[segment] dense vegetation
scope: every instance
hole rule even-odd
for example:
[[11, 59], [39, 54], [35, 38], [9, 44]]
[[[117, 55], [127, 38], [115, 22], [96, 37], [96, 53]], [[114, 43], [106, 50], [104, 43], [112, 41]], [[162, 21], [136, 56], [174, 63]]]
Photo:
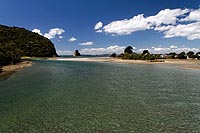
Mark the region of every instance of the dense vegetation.
[[147, 50], [145, 50], [141, 53], [134, 53], [132, 50], [134, 49], [130, 46], [129, 45], [126, 49], [125, 47], [124, 53], [122, 53], [119, 55], [118, 55], [115, 53], [111, 54], [111, 57], [116, 58], [118, 58], [130, 60], [147, 60], [164, 59], [188, 59], [186, 58], [191, 59], [200, 59], [200, 52], [197, 52], [196, 54], [192, 51], [187, 52], [189, 53], [182, 52], [178, 54], [177, 54], [174, 52], [172, 52], [168, 54], [149, 54], [151, 53]]
[[144, 50], [143, 53], [139, 54], [140, 53], [134, 53], [132, 50], [134, 49], [130, 46], [129, 45], [126, 49], [125, 47], [124, 53], [121, 54], [117, 56], [116, 53], [111, 54], [111, 57], [116, 58], [116, 57], [119, 58], [123, 59], [136, 60], [154, 60], [159, 58], [161, 58], [156, 55], [149, 54], [151, 53], [147, 50]]
[[50, 57], [57, 56], [57, 54], [53, 44], [50, 40], [36, 33], [34, 33], [23, 28], [13, 27], [11, 27], [0, 25], [0, 66], [1, 66], [9, 64], [14, 64], [20, 61], [20, 57], [24, 56], [37, 57]]

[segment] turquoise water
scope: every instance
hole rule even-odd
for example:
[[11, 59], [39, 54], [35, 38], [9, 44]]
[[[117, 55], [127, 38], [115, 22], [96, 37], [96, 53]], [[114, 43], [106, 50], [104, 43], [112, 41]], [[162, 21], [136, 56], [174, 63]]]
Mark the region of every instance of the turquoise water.
[[75, 132], [80, 133], [87, 132], [120, 132], [170, 132], [200, 132], [200, 71], [196, 70], [189, 70], [179, 69], [173, 66], [157, 65], [139, 65], [129, 64], [78, 62], [56, 61], [36, 61], [32, 67], [21, 70], [13, 74], [7, 78], [0, 78], [0, 132]]

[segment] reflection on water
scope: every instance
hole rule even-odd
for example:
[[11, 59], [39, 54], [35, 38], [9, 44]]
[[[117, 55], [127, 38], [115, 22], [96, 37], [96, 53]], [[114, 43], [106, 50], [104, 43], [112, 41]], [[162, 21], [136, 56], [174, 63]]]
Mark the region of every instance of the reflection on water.
[[63, 61], [37, 61], [32, 67], [24, 69], [11, 75], [7, 80], [0, 80], [0, 132], [200, 132], [200, 71], [178, 69], [172, 66], [148, 65], [121, 64], [109, 63], [67, 62]]

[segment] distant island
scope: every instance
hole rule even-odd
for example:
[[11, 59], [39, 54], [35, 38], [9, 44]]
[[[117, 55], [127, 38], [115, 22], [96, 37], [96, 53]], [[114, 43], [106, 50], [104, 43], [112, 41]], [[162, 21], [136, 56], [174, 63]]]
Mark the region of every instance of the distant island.
[[74, 56], [81, 56], [81, 55], [78, 50], [75, 50], [74, 52]]
[[21, 57], [27, 56], [30, 57], [51, 57], [58, 56], [55, 49], [54, 44], [48, 39], [36, 33], [34, 33], [30, 31], [23, 28], [15, 27], [10, 27], [2, 25], [0, 25], [0, 71], [2, 71], [1, 67], [6, 65], [19, 63], [21, 61]]

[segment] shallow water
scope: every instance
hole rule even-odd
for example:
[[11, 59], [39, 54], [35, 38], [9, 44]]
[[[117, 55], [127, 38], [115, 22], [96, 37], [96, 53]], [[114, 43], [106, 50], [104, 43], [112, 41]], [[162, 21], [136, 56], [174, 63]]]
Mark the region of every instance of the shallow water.
[[62, 61], [36, 61], [32, 67], [21, 70], [13, 74], [8, 78], [0, 80], [0, 132], [90, 132], [148, 132], [200, 132], [200, 71], [196, 70], [186, 70], [177, 68], [173, 66], [157, 65], [144, 65], [128, 64], [106, 63]]

